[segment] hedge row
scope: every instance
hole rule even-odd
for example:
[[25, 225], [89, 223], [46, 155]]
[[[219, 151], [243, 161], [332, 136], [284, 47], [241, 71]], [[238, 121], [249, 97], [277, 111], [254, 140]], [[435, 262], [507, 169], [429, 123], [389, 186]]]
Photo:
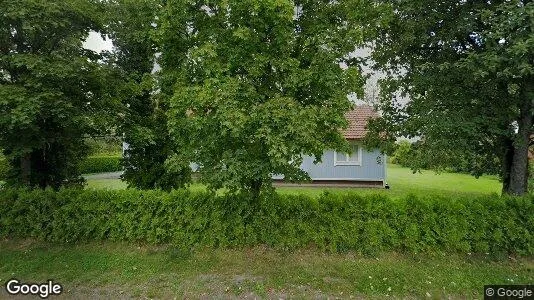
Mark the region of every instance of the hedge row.
[[[83, 174], [98, 173], [122, 171], [121, 160], [121, 156], [90, 156], [83, 160], [80, 164], [80, 172]], [[7, 176], [7, 174], [9, 167], [7, 160], [0, 158], [0, 181], [4, 180]]]
[[395, 200], [379, 195], [364, 196], [353, 194], [339, 195], [325, 194], [318, 198], [292, 195], [272, 195], [250, 205], [243, 196], [217, 196], [207, 193], [143, 191], [131, 190], [119, 191], [63, 190], [57, 192], [50, 190], [40, 191], [2, 190], [0, 194], [0, 238], [33, 238], [56, 242], [71, 242], [103, 240], [156, 243], [171, 243], [187, 247], [237, 247], [263, 244], [282, 249], [291, 249], [311, 246], [330, 251], [352, 250], [364, 253], [374, 253], [382, 251], [434, 252], [439, 251], [530, 255], [534, 255], [534, 196], [515, 198], [489, 196], [470, 199], [420, 198], [413, 196]]
[[81, 162], [80, 167], [80, 172], [83, 174], [98, 173], [122, 171], [121, 160], [121, 156], [90, 156]]

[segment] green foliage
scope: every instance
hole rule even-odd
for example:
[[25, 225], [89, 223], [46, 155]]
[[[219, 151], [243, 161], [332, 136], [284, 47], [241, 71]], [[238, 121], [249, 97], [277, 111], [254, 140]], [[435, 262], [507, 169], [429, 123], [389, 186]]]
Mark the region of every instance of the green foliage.
[[140, 189], [157, 189], [170, 190], [174, 188], [182, 187], [191, 180], [191, 170], [188, 161], [181, 159], [177, 159], [176, 150], [173, 149], [167, 130], [165, 113], [160, 109], [156, 109], [149, 115], [144, 117], [140, 123], [125, 123], [123, 128], [125, 130], [125, 140], [128, 144], [128, 148], [125, 152], [123, 161], [124, 173], [122, 177], [128, 184], [129, 187], [134, 187]]
[[7, 178], [10, 166], [6, 159], [0, 155], [0, 181], [4, 181]]
[[11, 166], [8, 183], [17, 186], [43, 187], [50, 186], [56, 188], [65, 184], [76, 184], [82, 181], [77, 170], [77, 165], [87, 153], [82, 136], [106, 130], [105, 120], [114, 113], [114, 101], [109, 98], [111, 85], [109, 79], [110, 72], [102, 65], [103, 57], [83, 48], [82, 43], [90, 30], [99, 31], [102, 27], [98, 17], [99, 1], [81, 0], [37, 1], [33, 0], [7, 0], [0, 5], [0, 145]]
[[532, 23], [534, 3], [520, 0], [508, 1], [448, 1], [440, 3], [426, 0], [386, 0], [378, 2], [391, 10], [381, 16], [385, 25], [377, 29], [378, 36], [368, 36], [374, 41], [373, 58], [377, 67], [389, 75], [382, 81], [380, 106], [383, 118], [371, 125], [376, 136], [387, 137], [390, 141], [400, 136], [421, 138], [413, 158], [420, 161], [413, 168], [425, 165], [435, 169], [451, 167], [468, 171], [477, 176], [484, 174], [501, 174], [505, 191], [517, 194], [526, 193], [527, 150], [532, 130], [532, 108], [534, 96], [534, 69], [532, 59], [534, 37]]
[[113, 136], [103, 136], [105, 137], [86, 138], [85, 142], [88, 148], [88, 156], [102, 155], [106, 155], [110, 156], [115, 155], [122, 155], [122, 142], [121, 138]]
[[[353, 93], [363, 96], [364, 79], [359, 70], [358, 60], [348, 55], [360, 44], [365, 27], [358, 20], [370, 4], [359, 1], [320, 1], [316, 0], [296, 1], [283, 0], [277, 1], [244, 0], [220, 1], [192, 1], [173, 0], [167, 1], [159, 22], [161, 55], [158, 61], [162, 68], [161, 77], [162, 94], [170, 98], [169, 130], [176, 143], [175, 147], [181, 151], [176, 160], [198, 162], [201, 180], [214, 189], [224, 186], [232, 190], [244, 189], [255, 193], [271, 187], [271, 174], [283, 174], [286, 180], [296, 181], [308, 179], [308, 175], [299, 168], [304, 154], [320, 158], [325, 148], [347, 150], [348, 145], [338, 129], [347, 125], [343, 115], [352, 105], [346, 95]], [[348, 68], [340, 68], [341, 62]]]
[[154, 91], [155, 82], [151, 72], [154, 67], [157, 48], [155, 37], [155, 25], [157, 16], [160, 10], [160, 1], [154, 0], [112, 0], [107, 2], [108, 31], [114, 43], [114, 58], [120, 73], [120, 83], [118, 87], [121, 91], [121, 101], [124, 106], [125, 114], [119, 119], [119, 130], [124, 136], [124, 140], [128, 145], [123, 162], [124, 170], [123, 179], [128, 182], [128, 186], [143, 189], [151, 189], [155, 188], [168, 190], [182, 186], [190, 180], [190, 170], [188, 162], [175, 160], [176, 149], [172, 146], [167, 127], [167, 119], [166, 114], [167, 106], [163, 98], [156, 95]]
[[7, 189], [0, 194], [0, 238], [33, 238], [62, 243], [101, 240], [144, 242], [155, 244], [172, 243], [184, 249], [195, 247], [238, 247], [264, 244], [281, 249], [291, 249], [315, 246], [324, 250], [336, 252], [352, 250], [364, 253], [375, 253], [383, 251], [489, 253], [493, 255], [511, 254], [534, 255], [534, 196], [518, 197], [501, 197], [494, 195], [471, 198], [436, 198], [409, 196], [393, 200], [384, 195], [331, 194], [325, 193], [318, 198], [296, 195], [265, 194], [257, 201], [234, 195], [216, 196], [211, 193], [192, 193], [181, 189], [172, 192], [127, 190], [123, 191], [97, 191], [65, 189], [57, 192], [51, 190], [39, 191], [13, 190]]
[[89, 156], [83, 160], [80, 164], [79, 168], [81, 174], [100, 173], [121, 171], [122, 169], [121, 162], [122, 156]]
[[411, 153], [412, 147], [412, 143], [406, 140], [403, 140], [397, 143], [395, 151], [391, 159], [391, 163], [400, 165], [405, 167], [410, 165], [410, 160], [413, 159], [412, 152]]
[[[475, 159], [470, 155], [466, 155], [458, 152], [454, 152], [455, 157], [454, 162], [449, 165], [445, 164], [435, 163], [440, 160], [434, 158], [435, 152], [427, 152], [426, 144], [422, 141], [410, 142], [406, 140], [403, 140], [395, 144], [395, 149], [391, 158], [391, 163], [410, 168], [415, 171], [427, 170], [432, 169], [439, 172], [444, 171], [458, 173], [472, 174], [479, 178], [481, 174], [477, 173], [473, 174], [473, 169], [481, 169], [481, 165], [478, 166], [475, 164], [480, 163], [480, 159]], [[496, 172], [489, 172], [489, 168], [485, 168], [488, 173], [498, 173], [498, 168], [493, 167]], [[499, 161], [494, 161], [495, 166], [499, 164]]]

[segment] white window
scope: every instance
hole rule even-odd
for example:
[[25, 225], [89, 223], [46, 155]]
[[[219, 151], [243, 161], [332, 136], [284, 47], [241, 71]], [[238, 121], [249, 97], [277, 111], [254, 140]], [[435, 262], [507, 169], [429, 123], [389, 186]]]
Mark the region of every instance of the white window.
[[351, 144], [351, 149], [352, 149], [351, 153], [335, 152], [334, 153], [334, 166], [345, 165], [361, 165], [362, 153], [361, 147], [355, 144]]

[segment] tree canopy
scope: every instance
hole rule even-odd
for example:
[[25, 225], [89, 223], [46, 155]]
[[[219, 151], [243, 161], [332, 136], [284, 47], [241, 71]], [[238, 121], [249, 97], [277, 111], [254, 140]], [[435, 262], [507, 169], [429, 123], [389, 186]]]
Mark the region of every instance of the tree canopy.
[[387, 78], [383, 80], [380, 106], [384, 117], [373, 124], [375, 136], [388, 137], [390, 141], [400, 136], [420, 138], [412, 165], [416, 169], [423, 164], [437, 169], [453, 165], [463, 164], [475, 175], [486, 173], [496, 173], [502, 175], [504, 192], [523, 195], [527, 190], [528, 162], [528, 148], [532, 132], [534, 68], [534, 38], [533, 29], [534, 3], [527, 1], [458, 1], [402, 0], [398, 1], [380, 1], [381, 5], [390, 9], [390, 13], [382, 15], [386, 25], [378, 30], [372, 42], [374, 51], [372, 56], [378, 68], [388, 73]]
[[169, 163], [175, 152], [168, 133], [166, 111], [168, 107], [164, 100], [156, 90], [157, 82], [156, 77], [152, 72], [154, 68], [158, 46], [156, 33], [157, 19], [161, 9], [161, 1], [155, 0], [111, 0], [106, 2], [106, 6], [108, 14], [107, 25], [107, 31], [114, 44], [113, 56], [119, 73], [119, 97], [123, 105], [123, 114], [117, 119], [118, 133], [123, 134], [123, 140], [128, 146], [124, 154], [123, 164], [125, 168], [122, 178], [127, 181], [129, 186], [144, 189], [158, 188], [167, 190], [181, 186], [189, 180], [190, 169], [188, 163], [183, 163], [178, 166], [174, 163]]
[[63, 184], [78, 183], [82, 180], [78, 173], [78, 162], [85, 154], [86, 150], [82, 137], [86, 134], [94, 134], [105, 129], [104, 122], [111, 113], [112, 103], [108, 99], [109, 91], [104, 83], [109, 73], [103, 66], [100, 55], [83, 48], [82, 43], [91, 30], [99, 31], [102, 27], [99, 18], [99, 3], [88, 0], [67, 0], [53, 1], [19, 0], [15, 1], [5, 0], [0, 4], [0, 147], [10, 162], [12, 170], [8, 180], [11, 184], [44, 187], [48, 186], [57, 187]]
[[175, 1], [167, 1], [161, 22], [162, 76], [169, 86], [170, 108], [169, 129], [185, 160], [196, 162], [203, 181], [213, 188], [225, 186], [233, 190], [241, 189], [257, 193], [263, 188], [270, 188], [272, 174], [281, 174], [288, 180], [304, 180], [309, 177], [300, 168], [303, 155], [312, 155], [319, 159], [325, 149], [346, 149], [347, 145], [339, 130], [347, 124], [343, 114], [353, 106], [346, 96], [352, 93], [362, 95], [364, 82], [357, 61], [349, 55], [361, 41], [363, 30], [357, 21], [362, 12], [359, 1], [320, 1], [316, 0], [298, 1], [281, 0], [209, 1]]

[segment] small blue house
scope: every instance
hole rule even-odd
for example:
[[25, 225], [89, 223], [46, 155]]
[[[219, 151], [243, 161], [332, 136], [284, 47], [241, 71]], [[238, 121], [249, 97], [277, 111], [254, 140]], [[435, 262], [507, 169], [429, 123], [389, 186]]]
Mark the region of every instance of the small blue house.
[[[354, 110], [347, 112], [345, 116], [349, 123], [348, 128], [343, 131], [344, 137], [348, 140], [352, 147], [352, 153], [342, 153], [331, 150], [325, 151], [321, 159], [320, 163], [314, 164], [314, 158], [309, 156], [305, 156], [302, 163], [301, 168], [308, 173], [312, 180], [312, 184], [319, 185], [348, 186], [371, 187], [386, 187], [386, 157], [377, 149], [368, 152], [362, 145], [361, 141], [367, 132], [366, 126], [369, 119], [378, 116], [377, 112], [371, 107], [366, 105], [361, 106], [356, 106]], [[273, 176], [274, 179], [281, 184], [288, 185], [294, 184], [284, 183], [282, 176]]]
[[[333, 150], [325, 151], [322, 157], [320, 163], [314, 164], [314, 158], [310, 156], [304, 156], [301, 168], [311, 177], [312, 183], [293, 183], [285, 182], [282, 175], [275, 175], [272, 177], [278, 185], [293, 186], [325, 186], [348, 187], [387, 187], [386, 180], [386, 157], [377, 149], [370, 151], [366, 150], [362, 145], [361, 141], [367, 132], [366, 128], [368, 120], [378, 116], [377, 112], [370, 106], [362, 105], [344, 114], [350, 125], [341, 132], [349, 142], [352, 147], [352, 153], [347, 153], [337, 152]], [[191, 167], [193, 171], [197, 171], [199, 166], [195, 163], [190, 163]]]

